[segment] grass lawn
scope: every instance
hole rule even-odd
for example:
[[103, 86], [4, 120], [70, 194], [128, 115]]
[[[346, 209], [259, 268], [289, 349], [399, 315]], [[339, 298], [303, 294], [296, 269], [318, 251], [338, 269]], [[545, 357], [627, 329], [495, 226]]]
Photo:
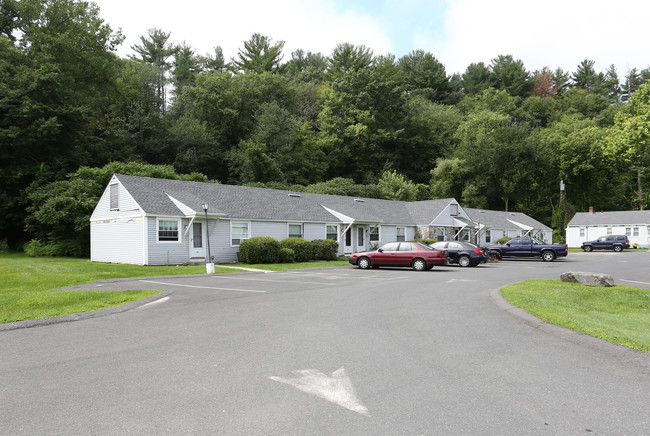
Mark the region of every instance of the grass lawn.
[[[0, 254], [0, 323], [42, 318], [96, 310], [126, 304], [159, 293], [160, 290], [114, 291], [69, 291], [47, 292], [55, 289], [107, 279], [137, 277], [175, 275], [205, 274], [206, 270], [204, 265], [183, 266], [145, 266], [97, 263], [85, 259], [67, 258], [32, 258], [22, 254]], [[348, 265], [348, 262], [314, 262], [287, 264], [261, 265], [238, 264], [238, 266], [279, 271], [295, 268], [307, 268]], [[231, 268], [220, 268], [216, 264], [215, 273], [231, 273], [239, 271]]]
[[635, 349], [650, 352], [650, 290], [626, 286], [616, 286], [608, 288], [591, 287], [577, 283], [565, 283], [559, 280], [532, 280], [504, 287], [501, 291], [503, 297], [512, 304], [538, 317], [547, 322]]

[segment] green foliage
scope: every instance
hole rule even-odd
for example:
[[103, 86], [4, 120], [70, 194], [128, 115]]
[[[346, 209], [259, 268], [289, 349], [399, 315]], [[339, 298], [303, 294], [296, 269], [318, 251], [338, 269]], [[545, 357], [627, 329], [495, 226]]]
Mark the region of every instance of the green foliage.
[[242, 241], [239, 249], [242, 262], [249, 264], [254, 264], [277, 263], [280, 259], [280, 251], [281, 247], [279, 242], [275, 239], [270, 237], [254, 237], [246, 240]]
[[242, 72], [246, 73], [250, 72], [259, 73], [270, 72], [278, 69], [280, 61], [283, 59], [282, 50], [284, 46], [284, 41], [279, 41], [273, 44], [271, 38], [255, 32], [248, 41], [244, 42], [244, 49], [238, 51], [238, 59], [233, 61], [232, 65], [234, 72]]
[[312, 244], [311, 242], [301, 238], [286, 238], [280, 242], [280, 248], [287, 248], [293, 251], [296, 262], [307, 262], [313, 260], [314, 254]]
[[382, 175], [378, 183], [379, 190], [384, 198], [392, 200], [407, 201], [412, 201], [416, 200], [418, 192], [414, 183], [395, 171], [385, 171]]
[[503, 237], [505, 238], [500, 238], [497, 242], [497, 244], [501, 245], [513, 238], [509, 237]]
[[311, 241], [313, 256], [313, 260], [335, 260], [337, 256], [339, 245], [337, 241], [329, 239], [321, 239], [317, 240], [313, 240]]
[[6, 238], [1, 240], [0, 241], [0, 253], [5, 253], [9, 252], [9, 245]]
[[295, 256], [294, 251], [290, 248], [288, 248], [284, 247], [280, 249], [280, 253], [279, 262], [282, 263], [291, 263], [295, 262]]
[[420, 242], [426, 245], [430, 245], [434, 243], [439, 242], [435, 239], [414, 239], [415, 242]]

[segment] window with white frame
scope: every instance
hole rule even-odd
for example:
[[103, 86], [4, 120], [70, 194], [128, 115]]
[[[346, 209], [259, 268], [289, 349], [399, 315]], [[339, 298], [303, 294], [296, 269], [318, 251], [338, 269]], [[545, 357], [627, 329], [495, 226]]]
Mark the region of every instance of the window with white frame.
[[405, 241], [405, 227], [397, 227], [396, 230], [396, 241]]
[[608, 232], [605, 234], [609, 235], [612, 235], [613, 229], [611, 227], [607, 227], [606, 231]]
[[288, 224], [288, 237], [291, 238], [302, 238], [303, 236], [303, 228], [302, 224], [290, 224], [292, 223]]
[[491, 243], [491, 230], [486, 230], [485, 233], [485, 242], [487, 243]]
[[626, 227], [626, 236], [628, 236], [628, 237], [632, 235], [631, 229], [632, 231], [631, 227]]
[[470, 230], [467, 228], [463, 228], [460, 233], [458, 239], [464, 241], [469, 241], [470, 235]]
[[180, 239], [179, 234], [180, 220], [172, 220], [158, 219], [158, 242], [179, 242]]
[[326, 239], [330, 239], [336, 241], [338, 241], [338, 226], [336, 225], [327, 225], [326, 228]]
[[459, 214], [458, 204], [451, 204], [450, 207], [450, 215], [453, 216], [458, 216]]
[[638, 237], [639, 235], [639, 229], [638, 227], [634, 227], [633, 229], [633, 233], [632, 236]]
[[585, 228], [582, 228], [582, 226], [579, 230], [579, 236], [582, 238], [586, 237], [585, 236]]
[[374, 226], [376, 227], [371, 227], [369, 235], [369, 239], [371, 243], [378, 243], [380, 240], [380, 233], [379, 226]]
[[439, 241], [444, 241], [445, 239], [445, 228], [443, 227], [436, 227], [436, 240]]
[[116, 183], [112, 184], [111, 183], [109, 187], [110, 205], [110, 210], [118, 210], [119, 208], [119, 185]]
[[239, 246], [242, 241], [250, 238], [250, 223], [246, 222], [231, 222], [231, 246]]

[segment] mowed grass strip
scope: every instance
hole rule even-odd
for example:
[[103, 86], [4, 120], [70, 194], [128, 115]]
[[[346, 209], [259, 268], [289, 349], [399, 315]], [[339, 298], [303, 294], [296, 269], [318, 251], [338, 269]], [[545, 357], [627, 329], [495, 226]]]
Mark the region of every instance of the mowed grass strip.
[[[126, 291], [103, 291], [97, 290], [48, 292], [53, 290], [107, 279], [179, 275], [206, 274], [205, 265], [170, 266], [145, 266], [91, 262], [87, 259], [67, 258], [32, 258], [22, 254], [0, 254], [0, 323], [4, 323], [72, 314], [118, 306], [142, 299], [161, 292], [155, 289]], [[324, 261], [286, 264], [256, 265], [238, 264], [233, 266], [279, 271], [290, 269], [327, 267], [349, 265], [348, 261]], [[216, 264], [214, 273], [236, 273], [242, 271], [232, 268], [221, 268]]]
[[532, 280], [504, 287], [500, 294], [510, 303], [549, 323], [564, 327], [634, 349], [650, 352], [650, 290], [626, 286], [616, 286], [608, 288], [591, 287], [577, 283], [566, 283], [559, 280]]

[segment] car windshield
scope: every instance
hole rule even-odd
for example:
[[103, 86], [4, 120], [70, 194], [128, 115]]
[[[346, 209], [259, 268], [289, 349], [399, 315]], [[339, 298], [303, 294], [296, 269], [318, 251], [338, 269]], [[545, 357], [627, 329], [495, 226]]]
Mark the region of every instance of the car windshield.
[[414, 243], [423, 249], [428, 250], [433, 250], [435, 249], [431, 247], [422, 243], [418, 242]]

